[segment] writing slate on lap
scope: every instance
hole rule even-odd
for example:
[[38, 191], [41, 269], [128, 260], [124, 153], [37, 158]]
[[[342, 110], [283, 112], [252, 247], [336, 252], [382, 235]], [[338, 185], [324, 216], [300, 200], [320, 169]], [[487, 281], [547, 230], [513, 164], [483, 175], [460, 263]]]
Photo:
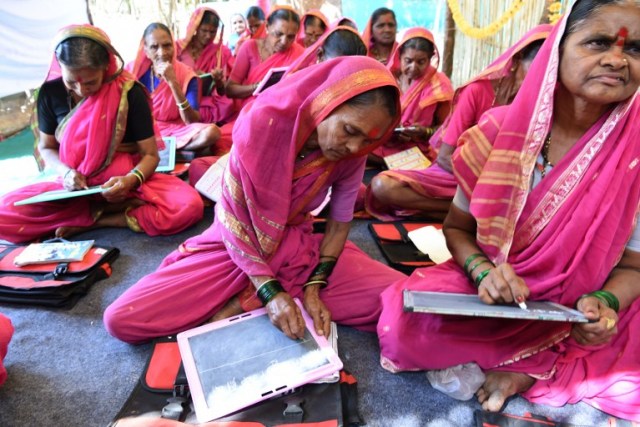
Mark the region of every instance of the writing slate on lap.
[[572, 322], [585, 323], [589, 320], [579, 311], [549, 301], [526, 301], [526, 310], [515, 304], [484, 304], [477, 295], [455, 293], [403, 290], [403, 292], [403, 309], [408, 312], [485, 317], [491, 317], [530, 320]]
[[296, 300], [306, 322], [304, 338], [296, 340], [288, 338], [270, 322], [265, 307], [238, 316], [212, 323], [178, 334], [178, 341], [198, 420], [204, 422], [225, 416], [251, 405], [334, 373], [342, 368], [342, 363], [325, 338], [316, 334], [311, 320], [298, 300]]
[[[254, 311], [196, 328], [179, 335], [180, 349], [177, 336], [159, 338], [154, 343], [151, 355], [138, 383], [114, 420], [126, 417], [156, 416], [192, 423], [240, 408], [217, 419], [218, 421], [253, 422], [266, 426], [273, 426], [300, 423], [325, 427], [342, 427], [345, 423], [359, 425], [363, 422], [357, 411], [357, 394], [355, 378], [343, 371], [326, 383], [307, 383], [290, 389], [286, 386], [316, 378], [324, 382], [328, 377], [322, 372], [334, 372], [342, 366], [334, 349], [338, 345], [323, 342], [324, 338], [312, 334], [311, 321], [306, 313], [307, 329], [304, 340], [292, 340], [270, 323], [264, 309]], [[193, 413], [191, 390], [201, 402], [207, 390], [222, 386], [223, 392], [210, 407], [205, 400], [205, 413]], [[245, 386], [251, 381], [261, 384], [269, 390], [262, 391], [262, 386]], [[313, 352], [320, 352], [311, 360], [307, 360]], [[188, 384], [185, 373], [191, 369]], [[182, 368], [183, 353], [187, 369]], [[247, 403], [257, 399], [262, 400], [251, 405]]]

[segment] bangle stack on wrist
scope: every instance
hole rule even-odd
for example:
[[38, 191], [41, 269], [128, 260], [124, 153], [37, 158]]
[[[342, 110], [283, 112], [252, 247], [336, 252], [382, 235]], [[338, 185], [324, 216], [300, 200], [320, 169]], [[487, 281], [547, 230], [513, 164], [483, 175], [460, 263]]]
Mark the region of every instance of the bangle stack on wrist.
[[143, 184], [145, 180], [145, 176], [144, 175], [141, 171], [136, 168], [134, 168], [128, 173], [131, 174], [132, 174], [138, 179], [139, 183], [138, 187], [142, 185]]
[[256, 293], [261, 302], [265, 307], [279, 292], [285, 292], [285, 290], [277, 279], [269, 279], [261, 284]]
[[[482, 253], [474, 253], [467, 257], [463, 267], [465, 272], [471, 281], [472, 280], [477, 288], [479, 287], [482, 281], [489, 273], [491, 269], [496, 266]], [[490, 267], [482, 271], [476, 276], [475, 280], [473, 279], [472, 274], [479, 266], [486, 263], [491, 265]]]
[[603, 304], [612, 309], [617, 313], [619, 310], [619, 301], [617, 297], [612, 293], [608, 291], [603, 290], [599, 290], [593, 292], [582, 295], [579, 300], [585, 297], [594, 297], [601, 301]]
[[315, 285], [320, 285], [320, 289], [324, 289], [328, 284], [328, 278], [331, 274], [337, 262], [337, 258], [332, 256], [325, 256], [321, 255], [320, 258], [330, 258], [330, 261], [323, 261], [319, 263], [311, 274], [307, 281], [303, 286], [303, 289], [308, 286]]
[[184, 101], [180, 103], [176, 103], [176, 104], [180, 111], [182, 111], [186, 110], [192, 106], [190, 104], [187, 98]]

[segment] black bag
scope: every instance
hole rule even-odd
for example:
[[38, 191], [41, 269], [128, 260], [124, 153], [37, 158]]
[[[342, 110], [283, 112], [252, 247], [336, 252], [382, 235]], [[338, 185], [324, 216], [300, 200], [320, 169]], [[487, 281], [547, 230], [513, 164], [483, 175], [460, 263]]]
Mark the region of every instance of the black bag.
[[[316, 423], [327, 422], [326, 426], [358, 426], [364, 423], [357, 411], [357, 387], [355, 378], [342, 370], [340, 382], [324, 384], [308, 384], [297, 388], [286, 394], [256, 404], [216, 421], [235, 421], [258, 422], [268, 427], [299, 423]], [[187, 380], [183, 368], [175, 335], [155, 340], [151, 355], [139, 380], [131, 394], [113, 421], [127, 417], [154, 416], [192, 423], [197, 423], [189, 393]], [[349, 401], [342, 398], [345, 393]]]
[[369, 228], [372, 235], [390, 266], [406, 274], [410, 274], [417, 268], [426, 267], [435, 265], [428, 255], [422, 254], [408, 237], [408, 232], [420, 228], [431, 225], [437, 228], [442, 228], [441, 224], [434, 223], [403, 221], [385, 223], [379, 222], [373, 222], [369, 224]]
[[59, 308], [72, 308], [82, 296], [86, 294], [92, 284], [111, 275], [111, 263], [119, 256], [119, 249], [111, 247], [93, 246], [80, 262], [72, 262], [25, 265], [21, 267], [14, 264], [14, 260], [28, 245], [0, 245], [0, 303], [7, 303], [21, 305], [35, 305]]

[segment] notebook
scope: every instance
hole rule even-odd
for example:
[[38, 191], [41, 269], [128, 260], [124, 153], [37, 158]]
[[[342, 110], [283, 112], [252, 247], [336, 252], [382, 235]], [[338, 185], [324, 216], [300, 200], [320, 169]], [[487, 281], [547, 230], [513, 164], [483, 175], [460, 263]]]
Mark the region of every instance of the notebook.
[[431, 165], [431, 161], [427, 158], [417, 146], [411, 148], [385, 157], [383, 159], [389, 170], [414, 170], [425, 169]]
[[15, 266], [22, 266], [34, 264], [40, 264], [82, 261], [84, 257], [94, 244], [94, 240], [86, 240], [86, 241], [38, 243], [34, 243], [27, 246], [19, 255], [15, 257], [14, 262]]

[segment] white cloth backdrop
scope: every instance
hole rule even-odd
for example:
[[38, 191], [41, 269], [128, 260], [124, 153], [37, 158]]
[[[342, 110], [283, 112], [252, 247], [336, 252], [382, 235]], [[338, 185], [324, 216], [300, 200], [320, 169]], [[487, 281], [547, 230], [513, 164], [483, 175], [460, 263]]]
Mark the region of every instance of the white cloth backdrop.
[[51, 60], [53, 51], [52, 40], [57, 31], [65, 25], [73, 24], [88, 23], [86, 0], [65, 0], [61, 1], [41, 0], [0, 0], [0, 7], [0, 80], [0, 97], [2, 97], [38, 87], [44, 80]]

